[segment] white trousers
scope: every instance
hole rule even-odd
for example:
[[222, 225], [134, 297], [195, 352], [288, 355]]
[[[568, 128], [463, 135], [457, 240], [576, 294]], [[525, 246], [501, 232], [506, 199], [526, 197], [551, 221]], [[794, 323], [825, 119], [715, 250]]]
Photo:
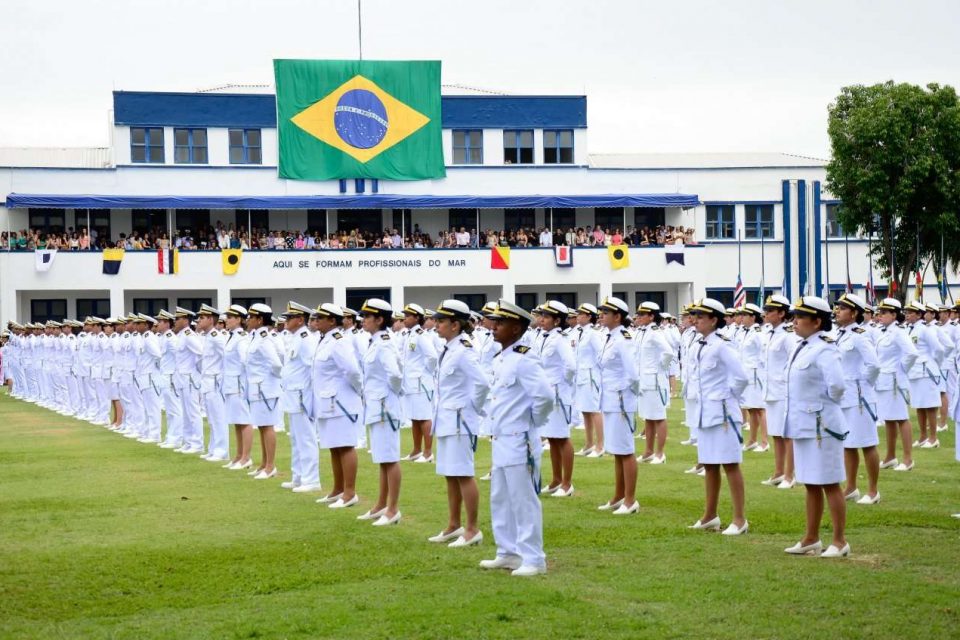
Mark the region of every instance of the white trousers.
[[79, 379], [75, 376], [70, 374], [66, 376], [67, 393], [69, 406], [66, 408], [75, 414], [79, 415], [82, 405]]
[[141, 396], [138, 392], [132, 380], [132, 372], [126, 378], [124, 382], [119, 383], [119, 390], [120, 400], [124, 413], [124, 426], [142, 436], [145, 430], [144, 423], [144, 409]]
[[229, 458], [229, 436], [224, 399], [219, 390], [215, 390], [204, 393], [202, 397], [209, 427], [209, 443], [207, 451], [211, 456], [219, 458]]
[[189, 380], [185, 380], [183, 386], [177, 389], [182, 405], [182, 435], [185, 446], [196, 449], [203, 449], [203, 425], [200, 410], [200, 402], [199, 391], [192, 386]]
[[162, 403], [166, 413], [166, 430], [165, 443], [178, 445], [183, 445], [183, 407], [180, 396], [181, 392], [173, 388], [169, 383], [169, 376], [164, 376], [166, 382], [161, 390]]
[[152, 384], [148, 384], [145, 388], [139, 389], [144, 414], [143, 421], [143, 428], [141, 432], [142, 436], [154, 440], [159, 441], [161, 434], [161, 396]]
[[543, 551], [542, 508], [527, 464], [502, 467], [494, 467], [491, 472], [491, 492], [490, 505], [492, 525], [498, 556], [520, 557], [523, 565], [545, 567], [545, 555]]
[[98, 379], [94, 379], [93, 382], [94, 391], [96, 395], [96, 400], [93, 421], [106, 423], [110, 423], [110, 412], [111, 402], [109, 388], [109, 380]]
[[287, 413], [289, 417], [289, 433], [291, 444], [291, 475], [294, 483], [305, 485], [320, 484], [319, 467], [319, 452], [314, 421], [303, 412]]

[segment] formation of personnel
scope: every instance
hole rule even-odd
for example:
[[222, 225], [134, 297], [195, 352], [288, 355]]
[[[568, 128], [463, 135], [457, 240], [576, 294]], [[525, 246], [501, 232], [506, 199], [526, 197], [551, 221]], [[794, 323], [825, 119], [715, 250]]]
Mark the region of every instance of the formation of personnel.
[[[679, 382], [690, 436], [682, 443], [698, 447], [698, 464], [686, 472], [705, 477], [705, 509], [691, 529], [722, 530], [718, 509], [722, 469], [729, 485], [734, 513], [723, 535], [742, 535], [749, 530], [741, 465], [744, 451], [766, 452], [773, 437], [774, 469], [764, 485], [785, 489], [804, 484], [808, 501], [806, 534], [788, 553], [843, 557], [851, 551], [844, 536], [845, 504], [877, 505], [879, 469], [913, 470], [913, 450], [940, 447], [937, 434], [956, 413], [960, 346], [959, 309], [885, 299], [875, 310], [848, 293], [832, 308], [821, 298], [807, 296], [792, 305], [782, 295], [732, 310], [707, 297], [685, 307], [679, 326], [653, 302], [643, 302], [634, 312], [616, 296], [572, 309], [553, 299], [528, 312], [506, 300], [486, 304], [478, 314], [458, 300], [444, 300], [434, 311], [411, 303], [396, 313], [388, 301], [369, 298], [357, 312], [328, 302], [313, 308], [292, 301], [277, 318], [266, 304], [168, 312], [21, 325], [12, 321], [1, 339], [2, 375], [13, 396], [117, 432], [131, 439], [199, 457], [262, 481], [276, 477], [276, 432], [289, 429], [292, 468], [283, 489], [311, 495], [332, 510], [358, 506], [357, 448], [367, 448], [380, 472], [377, 498], [358, 519], [382, 527], [400, 523], [401, 461], [432, 464], [446, 481], [449, 509], [446, 527], [428, 540], [455, 548], [482, 544], [474, 457], [479, 441], [491, 441], [490, 505], [497, 557], [480, 564], [526, 576], [545, 572], [541, 497], [573, 498], [574, 457], [614, 457], [613, 494], [599, 509], [619, 516], [638, 513], [637, 464], [666, 465], [667, 412]], [[835, 529], [825, 551], [818, 536], [825, 499]], [[320, 483], [320, 449], [329, 450], [332, 483], [326, 492]], [[413, 450], [402, 456], [400, 428], [413, 428]], [[913, 442], [907, 406], [917, 410], [921, 438]], [[586, 445], [574, 453], [572, 428], [584, 428]], [[869, 484], [862, 493], [856, 481], [862, 453]], [[541, 483], [541, 454], [549, 451], [550, 480]], [[880, 460], [877, 426], [886, 429], [886, 456]], [[253, 462], [253, 431], [259, 432], [260, 462]], [[230, 425], [237, 445], [230, 452]]]

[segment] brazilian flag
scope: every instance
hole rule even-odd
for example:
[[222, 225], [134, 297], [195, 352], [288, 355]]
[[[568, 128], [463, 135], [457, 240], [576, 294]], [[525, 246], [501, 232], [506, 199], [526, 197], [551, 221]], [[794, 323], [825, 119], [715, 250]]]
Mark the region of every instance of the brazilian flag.
[[445, 177], [441, 132], [440, 61], [274, 60], [276, 88], [279, 148], [279, 176], [283, 178], [316, 181], [346, 178], [372, 178], [392, 180], [419, 180]]

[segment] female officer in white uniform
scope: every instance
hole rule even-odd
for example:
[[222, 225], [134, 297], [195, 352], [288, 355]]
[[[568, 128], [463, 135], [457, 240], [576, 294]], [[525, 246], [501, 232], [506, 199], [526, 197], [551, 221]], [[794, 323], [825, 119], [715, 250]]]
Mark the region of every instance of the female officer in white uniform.
[[717, 330], [725, 326], [725, 309], [719, 301], [709, 298], [704, 298], [695, 302], [689, 310], [700, 338], [693, 343], [690, 361], [695, 370], [691, 376], [698, 386], [699, 412], [697, 419], [697, 434], [698, 462], [705, 468], [705, 506], [703, 516], [689, 528], [713, 531], [721, 530], [721, 521], [717, 511], [721, 484], [720, 467], [722, 466], [727, 477], [733, 505], [733, 520], [722, 535], [734, 536], [746, 533], [749, 527], [744, 510], [744, 483], [740, 465], [742, 458], [741, 414], [739, 408], [743, 391], [747, 385], [746, 374], [729, 339], [718, 334]]
[[276, 441], [275, 425], [282, 424], [283, 417], [280, 406], [282, 358], [269, 329], [273, 322], [272, 309], [263, 303], [258, 303], [251, 306], [248, 311], [247, 327], [251, 334], [245, 362], [246, 370], [246, 380], [245, 389], [249, 406], [252, 425], [259, 430], [261, 446], [262, 460], [254, 479], [265, 479], [275, 477], [277, 473], [275, 465]]
[[916, 447], [924, 446], [928, 440], [936, 441], [937, 412], [941, 405], [939, 389], [941, 373], [939, 363], [943, 356], [943, 347], [937, 336], [937, 330], [927, 326], [922, 318], [927, 308], [922, 302], [912, 301], [904, 309], [907, 334], [917, 349], [918, 358], [907, 371], [910, 390], [910, 404], [916, 410], [920, 432], [920, 440], [911, 444]]
[[249, 340], [242, 326], [247, 317], [247, 309], [240, 305], [231, 305], [226, 312], [226, 328], [228, 335], [224, 348], [224, 362], [223, 385], [226, 421], [235, 426], [236, 456], [224, 467], [231, 470], [247, 469], [252, 466], [251, 456], [252, 436], [251, 418], [245, 390], [245, 374], [244, 363], [249, 345]]
[[392, 322], [392, 309], [391, 304], [377, 297], [366, 300], [360, 311], [363, 319], [363, 328], [371, 337], [362, 360], [364, 411], [364, 425], [369, 428], [369, 441], [373, 462], [380, 465], [380, 485], [378, 498], [374, 507], [357, 519], [373, 521], [374, 527], [400, 523], [401, 516], [398, 505], [401, 481], [400, 456], [400, 393], [402, 386], [402, 376], [399, 364], [399, 355], [388, 330]]
[[[894, 298], [886, 298], [877, 307], [877, 318], [880, 328], [876, 344], [877, 354], [880, 370], [876, 385], [878, 416], [886, 424], [886, 456], [880, 465], [880, 469], [889, 468], [906, 471], [913, 468], [912, 453], [912, 428], [909, 421], [906, 373], [913, 365], [918, 356], [916, 348], [905, 332], [896, 322], [904, 320], [901, 302]], [[903, 441], [903, 462], [898, 462], [896, 455], [896, 446], [898, 434]]]
[[555, 394], [553, 410], [539, 434], [549, 440], [552, 472], [552, 479], [543, 492], [558, 497], [568, 497], [573, 495], [572, 477], [574, 458], [574, 451], [570, 436], [572, 417], [573, 390], [572, 386], [576, 373], [576, 364], [571, 346], [560, 330], [569, 310], [562, 302], [550, 300], [541, 305], [541, 325], [543, 329], [533, 346], [540, 359], [549, 383]]
[[785, 396], [785, 369], [796, 340], [795, 335], [786, 329], [785, 322], [789, 315], [790, 301], [782, 295], [771, 295], [766, 301], [763, 308], [766, 322], [772, 327], [766, 332], [763, 369], [764, 375], [762, 379], [768, 435], [773, 438], [774, 446], [775, 469], [773, 476], [761, 482], [765, 485], [786, 489], [792, 488], [795, 483], [794, 473], [793, 450], [783, 435]]
[[426, 311], [418, 304], [409, 304], [404, 307], [403, 314], [404, 329], [400, 336], [395, 336], [400, 346], [401, 366], [403, 374], [403, 394], [401, 398], [404, 419], [411, 421], [414, 450], [402, 459], [425, 463], [433, 462], [431, 423], [434, 410], [434, 380], [437, 361], [436, 343], [431, 335], [422, 328]]
[[[849, 556], [850, 548], [845, 537], [846, 506], [840, 483], [845, 479], [843, 441], [847, 437], [846, 422], [840, 405], [845, 389], [840, 355], [834, 340], [826, 334], [832, 329], [830, 305], [818, 296], [803, 296], [793, 307], [795, 333], [800, 340], [794, 349], [787, 367], [787, 393], [784, 434], [793, 444], [797, 481], [806, 486], [806, 529], [804, 537], [793, 546], [785, 549], [786, 553], [797, 555], [818, 554], [827, 558]], [[825, 497], [827, 502], [833, 527], [832, 544], [821, 553], [820, 529]]]
[[[463, 328], [469, 324], [470, 310], [465, 303], [455, 300], [444, 300], [437, 308], [435, 314], [437, 333], [444, 342], [439, 358], [436, 387], [437, 393], [437, 406], [433, 422], [437, 446], [437, 462], [436, 473], [446, 478], [449, 518], [447, 527], [438, 534], [429, 538], [429, 542], [446, 543], [453, 548], [479, 545], [484, 536], [477, 526], [479, 494], [475, 478], [474, 459], [478, 436], [479, 414], [489, 391], [489, 383], [482, 369], [475, 348], [463, 333]], [[462, 527], [461, 510], [466, 512], [466, 527]]]
[[585, 445], [578, 455], [595, 458], [603, 456], [604, 450], [602, 414], [600, 412], [600, 374], [598, 369], [599, 357], [605, 337], [596, 325], [599, 314], [598, 309], [593, 304], [583, 303], [577, 309], [577, 326], [571, 333], [577, 369], [575, 380], [575, 390], [574, 407], [576, 411], [582, 414], [585, 433]]
[[637, 474], [634, 439], [637, 400], [640, 384], [636, 353], [630, 332], [627, 328], [630, 324], [629, 308], [623, 300], [615, 297], [607, 297], [599, 307], [601, 325], [608, 330], [599, 358], [601, 405], [604, 426], [605, 446], [607, 452], [614, 455], [615, 469], [615, 489], [613, 498], [597, 508], [620, 516], [639, 512], [639, 504], [635, 497]]
[[748, 303], [739, 309], [743, 331], [740, 349], [740, 356], [748, 381], [748, 385], [743, 394], [742, 408], [746, 411], [750, 424], [750, 440], [744, 447], [745, 451], [767, 452], [768, 447], [765, 405], [763, 398], [763, 389], [761, 381], [763, 377], [764, 341], [761, 324], [763, 312], [756, 304]]
[[339, 305], [324, 303], [317, 307], [313, 315], [320, 335], [313, 361], [313, 405], [317, 423], [317, 437], [320, 448], [329, 449], [334, 482], [331, 492], [316, 501], [336, 509], [352, 507], [359, 502], [356, 492], [358, 423], [363, 417], [363, 407], [361, 398], [362, 378], [360, 367], [352, 337], [343, 330], [344, 311]]
[[644, 421], [645, 452], [637, 461], [652, 464], [664, 464], [666, 460], [664, 450], [667, 434], [666, 410], [669, 404], [670, 391], [667, 376], [673, 357], [673, 350], [659, 324], [661, 318], [659, 305], [653, 302], [647, 301], [639, 305], [635, 319], [637, 326], [634, 333], [634, 341], [641, 383], [638, 401], [638, 417]]
[[[840, 402], [849, 434], [844, 441], [844, 452], [846, 476], [845, 499], [867, 505], [876, 504], [881, 500], [878, 488], [879, 464], [875, 383], [879, 373], [879, 368], [875, 348], [861, 325], [866, 304], [860, 297], [853, 294], [843, 294], [834, 307], [837, 326], [836, 342], [841, 358], [845, 388], [844, 394]], [[862, 497], [857, 485], [860, 449], [862, 449], [870, 488]]]

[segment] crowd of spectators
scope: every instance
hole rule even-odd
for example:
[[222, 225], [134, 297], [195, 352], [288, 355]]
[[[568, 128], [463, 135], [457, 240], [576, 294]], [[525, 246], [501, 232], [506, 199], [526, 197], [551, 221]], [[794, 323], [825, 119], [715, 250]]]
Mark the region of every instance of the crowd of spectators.
[[175, 248], [183, 250], [224, 249], [267, 250], [361, 249], [366, 248], [389, 249], [508, 247], [529, 247], [562, 245], [591, 247], [617, 245], [640, 246], [657, 246], [669, 244], [695, 244], [694, 231], [690, 228], [668, 226], [646, 227], [628, 227], [624, 232], [619, 228], [584, 227], [572, 228], [520, 228], [512, 230], [487, 229], [478, 234], [477, 230], [464, 227], [441, 231], [435, 235], [422, 231], [417, 224], [403, 236], [398, 229], [384, 229], [381, 234], [357, 229], [326, 234], [320, 232], [256, 229], [250, 234], [244, 226], [218, 224], [214, 227], [203, 228], [196, 233], [189, 229], [182, 229], [171, 239], [165, 229], [158, 228], [147, 231], [136, 230], [129, 234], [120, 234], [116, 241], [105, 237], [95, 229], [88, 231], [85, 227], [60, 233], [49, 233], [38, 230], [0, 233], [0, 247], [5, 250], [57, 249], [67, 251], [95, 251], [107, 248], [122, 248], [128, 250], [151, 250]]

